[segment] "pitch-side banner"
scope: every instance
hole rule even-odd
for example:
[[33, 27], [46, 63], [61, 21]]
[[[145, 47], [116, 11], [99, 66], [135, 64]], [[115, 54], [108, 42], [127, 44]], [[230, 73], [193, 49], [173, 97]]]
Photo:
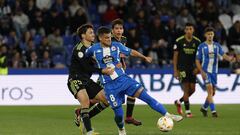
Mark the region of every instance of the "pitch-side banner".
[[[78, 103], [74, 98], [69, 91], [67, 87], [67, 75], [9, 75], [7, 76], [0, 76], [0, 105], [74, 105]], [[168, 104], [172, 104], [175, 100], [180, 98], [183, 93], [179, 84], [178, 80], [174, 79], [172, 74], [136, 74], [130, 76], [142, 84], [146, 88], [148, 93], [157, 100], [162, 103]], [[231, 104], [240, 104], [240, 79], [239, 75], [231, 74], [232, 75], [223, 74], [218, 75], [218, 80], [217, 91], [214, 99], [216, 103]], [[199, 75], [198, 80], [199, 83], [196, 86], [196, 91], [190, 99], [192, 103], [197, 103], [195, 104], [203, 103], [205, 99], [207, 94], [206, 92], [200, 76]], [[140, 100], [136, 100], [138, 104], [144, 104]], [[97, 76], [93, 76], [93, 80], [96, 80]]]

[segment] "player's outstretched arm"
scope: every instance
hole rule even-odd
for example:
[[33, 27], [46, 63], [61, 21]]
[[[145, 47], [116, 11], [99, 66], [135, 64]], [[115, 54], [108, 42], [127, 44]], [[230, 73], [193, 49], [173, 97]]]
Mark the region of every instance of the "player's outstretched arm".
[[178, 51], [174, 51], [173, 59], [174, 73], [174, 77], [177, 79], [179, 79], [179, 71], [177, 70], [178, 56]]
[[152, 58], [151, 57], [147, 57], [137, 51], [132, 49], [130, 56], [131, 54], [131, 56], [139, 58], [149, 63], [153, 62], [152, 61]]
[[223, 59], [224, 59], [230, 62], [235, 62], [236, 61], [235, 57], [228, 56], [227, 54], [223, 54]]

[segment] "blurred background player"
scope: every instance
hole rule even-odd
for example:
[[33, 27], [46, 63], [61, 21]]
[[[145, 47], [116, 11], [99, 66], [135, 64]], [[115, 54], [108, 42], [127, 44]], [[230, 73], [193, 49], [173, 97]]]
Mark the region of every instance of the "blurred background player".
[[[113, 73], [113, 69], [111, 68], [104, 68], [106, 69], [98, 68], [94, 67], [93, 59], [91, 58], [87, 58], [84, 54], [86, 49], [90, 47], [94, 41], [95, 37], [94, 31], [93, 30], [93, 26], [88, 24], [84, 24], [78, 28], [77, 32], [80, 38], [81, 38], [81, 42], [79, 43], [74, 47], [72, 56], [71, 60], [71, 64], [69, 68], [69, 75], [68, 82], [67, 84], [70, 91], [79, 102], [80, 102], [81, 106], [80, 112], [76, 111], [77, 118], [76, 123], [79, 127], [80, 115], [86, 129], [87, 135], [95, 135], [96, 133], [92, 130], [90, 118], [100, 112], [108, 106], [107, 100], [106, 100], [104, 92], [101, 86], [90, 79], [93, 73], [105, 74], [109, 74], [109, 75]], [[88, 99], [95, 99], [101, 101], [100, 103], [99, 103], [90, 110], [89, 108], [90, 104], [90, 100]]]
[[7, 47], [5, 45], [1, 45], [0, 43], [0, 75], [7, 75], [8, 73], [8, 64], [7, 61], [8, 63], [7, 56]]
[[[119, 42], [126, 46], [127, 46], [127, 39], [124, 35], [123, 37], [124, 30], [124, 26], [123, 28], [124, 23], [123, 20], [119, 19], [116, 19], [112, 21], [112, 41]], [[127, 99], [127, 103], [126, 116], [125, 123], [130, 124], [131, 124], [138, 126], [143, 124], [139, 121], [133, 118], [133, 111], [135, 104], [135, 100], [137, 100], [133, 97], [128, 96]], [[126, 66], [125, 59], [126, 58], [124, 54], [120, 53], [120, 58], [121, 58], [120, 60], [124, 70], [126, 70]]]
[[197, 69], [195, 65], [195, 60], [197, 49], [197, 48], [201, 42], [200, 41], [197, 37], [193, 36], [194, 30], [194, 25], [190, 23], [186, 23], [184, 31], [185, 33], [186, 34], [176, 39], [176, 42], [174, 46], [174, 54], [173, 58], [174, 72], [174, 77], [179, 80], [181, 84], [181, 88], [182, 88], [184, 93], [182, 97], [178, 100], [174, 101], [177, 108], [178, 113], [182, 115], [183, 113], [181, 106], [181, 103], [184, 102], [185, 108], [186, 117], [192, 117], [192, 114], [190, 110], [190, 106], [189, 97], [195, 92], [196, 76], [198, 70]]
[[199, 45], [196, 57], [196, 65], [199, 70], [200, 71], [206, 87], [207, 91], [208, 94], [204, 104], [203, 105], [200, 110], [203, 114], [204, 117], [207, 117], [207, 114], [208, 106], [210, 106], [210, 109], [212, 113], [212, 117], [218, 117], [215, 107], [214, 101], [213, 100], [213, 96], [215, 95], [217, 80], [218, 67], [218, 63], [219, 55], [224, 59], [228, 61], [232, 62], [236, 61], [234, 57], [230, 57], [224, 53], [222, 48], [220, 44], [216, 42], [213, 41], [214, 35], [214, 29], [211, 27], [207, 27], [204, 31], [204, 35], [206, 39], [207, 40]]
[[181, 121], [184, 117], [176, 115], [169, 114], [161, 103], [157, 102], [157, 101], [147, 94], [146, 90], [142, 86], [142, 85], [133, 79], [126, 75], [122, 67], [118, 68], [117, 66], [120, 62], [120, 52], [127, 56], [131, 55], [131, 56], [140, 58], [146, 62], [151, 63], [152, 59], [151, 57], [147, 57], [136, 51], [137, 50], [130, 49], [118, 42], [111, 42], [111, 30], [106, 27], [100, 27], [98, 30], [98, 37], [101, 43], [96, 43], [91, 47], [86, 50], [86, 57], [95, 57], [96, 61], [99, 68], [103, 68], [110, 67], [114, 68], [114, 73], [111, 75], [100, 75], [100, 80], [104, 87], [105, 92], [108, 100], [114, 112], [115, 116], [115, 121], [118, 127], [119, 135], [127, 135], [124, 126], [124, 116], [122, 106], [122, 102], [123, 104], [126, 95], [139, 98], [150, 106], [151, 108], [160, 113], [164, 116], [170, 117], [172, 119], [176, 121]]

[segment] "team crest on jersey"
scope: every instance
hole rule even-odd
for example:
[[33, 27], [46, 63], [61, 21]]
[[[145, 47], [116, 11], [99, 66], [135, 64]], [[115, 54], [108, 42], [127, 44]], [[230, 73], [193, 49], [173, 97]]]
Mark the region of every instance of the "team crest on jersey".
[[79, 58], [83, 58], [84, 54], [82, 52], [78, 52], [78, 56]]
[[116, 47], [114, 46], [112, 46], [111, 49], [112, 51], [116, 51]]
[[114, 59], [112, 56], [106, 55], [107, 56], [103, 57], [102, 62], [105, 64], [111, 63], [115, 60]]

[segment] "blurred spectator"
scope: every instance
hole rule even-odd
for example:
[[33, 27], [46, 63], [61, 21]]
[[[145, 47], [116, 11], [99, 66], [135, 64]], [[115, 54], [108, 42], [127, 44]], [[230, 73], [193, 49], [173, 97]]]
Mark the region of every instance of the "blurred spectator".
[[115, 5], [110, 5], [107, 10], [103, 15], [103, 22], [107, 24], [111, 23], [113, 20], [119, 18], [118, 15], [118, 14], [114, 6]]
[[43, 9], [43, 13], [44, 12], [49, 9], [50, 9], [50, 8], [52, 4], [52, 0], [36, 0], [36, 4], [37, 8], [41, 9], [42, 11]]
[[88, 22], [87, 17], [87, 16], [84, 9], [83, 8], [79, 8], [76, 12], [73, 18], [72, 17], [71, 26], [71, 32], [74, 32], [72, 33], [76, 32], [77, 28], [84, 24]]
[[212, 24], [217, 21], [218, 17], [218, 13], [216, 5], [212, 2], [214, 1], [208, 1], [207, 6], [203, 13], [203, 19], [207, 20], [208, 22], [208, 23]]
[[58, 28], [56, 28], [53, 33], [53, 34], [48, 35], [48, 38], [49, 44], [54, 52], [56, 53], [60, 53], [63, 52], [64, 48], [63, 47], [63, 40], [60, 34], [60, 29]]
[[22, 57], [20, 53], [19, 52], [15, 52], [11, 62], [10, 65], [12, 68], [24, 68], [28, 67], [28, 61], [27, 63], [26, 59], [22, 59]]
[[39, 67], [39, 63], [37, 53], [34, 51], [33, 50], [30, 54], [29, 68], [38, 68]]
[[127, 19], [127, 14], [128, 16], [127, 12], [128, 10], [125, 0], [119, 0], [119, 4], [116, 6], [116, 10], [118, 13], [119, 18], [126, 19]]
[[70, 5], [69, 6], [69, 10], [72, 17], [75, 15], [76, 11], [80, 8], [82, 8], [79, 4], [78, 0], [72, 0]]
[[216, 41], [223, 45], [226, 45], [226, 41], [227, 37], [226, 32], [222, 25], [218, 20], [216, 23], [215, 21], [214, 27], [215, 31], [215, 35]]
[[236, 21], [233, 26], [229, 29], [228, 43], [230, 46], [234, 45], [238, 45], [240, 48], [240, 21]]
[[52, 9], [56, 10], [58, 14], [63, 13], [65, 11], [66, 7], [64, 6], [66, 6], [63, 2], [63, 0], [55, 0], [51, 7], [51, 9]]
[[23, 32], [27, 31], [27, 27], [29, 23], [29, 19], [27, 15], [24, 13], [23, 12], [21, 9], [17, 9], [15, 14], [12, 19], [13, 19], [14, 26], [16, 30], [18, 38], [22, 37], [21, 36], [21, 33], [25, 33]]
[[49, 51], [45, 50], [43, 53], [43, 57], [39, 65], [40, 65], [41, 68], [52, 68], [53, 66], [52, 60], [51, 59]]
[[185, 25], [187, 22], [191, 23], [195, 25], [196, 23], [196, 22], [192, 15], [190, 14], [188, 9], [187, 8], [183, 8], [180, 13], [181, 14], [176, 17], [176, 22], [179, 22], [177, 24], [177, 28], [181, 29], [182, 31], [184, 29]]

